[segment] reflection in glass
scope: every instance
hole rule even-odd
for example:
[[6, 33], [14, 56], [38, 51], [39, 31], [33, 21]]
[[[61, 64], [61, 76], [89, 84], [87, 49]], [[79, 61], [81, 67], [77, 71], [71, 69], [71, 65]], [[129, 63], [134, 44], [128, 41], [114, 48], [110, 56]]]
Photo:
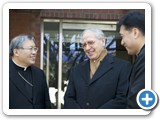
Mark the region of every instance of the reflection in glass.
[[[57, 106], [59, 102], [60, 103], [62, 109], [64, 102], [63, 97], [65, 93], [67, 87], [70, 71], [71, 70], [73, 66], [88, 59], [83, 50], [81, 46], [81, 42], [80, 40], [81, 34], [84, 29], [67, 29], [59, 28], [60, 23], [56, 22], [44, 22], [44, 30], [43, 49], [43, 70], [45, 71], [47, 80], [48, 80], [49, 89], [50, 97], [52, 104], [52, 108], [57, 110]], [[118, 40], [119, 38], [119, 34], [115, 31], [102, 31], [105, 33], [106, 37], [106, 44], [105, 46], [108, 51], [108, 53], [113, 55], [115, 56], [119, 55], [119, 52], [118, 54], [117, 48], [121, 46]], [[62, 82], [61, 84], [62, 88], [58, 88], [58, 71], [61, 71], [58, 69], [59, 55], [59, 35], [62, 34], [63, 32], [62, 43], [62, 60], [61, 58], [62, 64]], [[60, 89], [61, 95], [58, 100], [58, 89]], [[62, 29], [62, 33], [59, 33], [59, 29]], [[123, 53], [121, 54], [120, 52], [120, 56], [121, 55], [125, 53], [122, 51]]]

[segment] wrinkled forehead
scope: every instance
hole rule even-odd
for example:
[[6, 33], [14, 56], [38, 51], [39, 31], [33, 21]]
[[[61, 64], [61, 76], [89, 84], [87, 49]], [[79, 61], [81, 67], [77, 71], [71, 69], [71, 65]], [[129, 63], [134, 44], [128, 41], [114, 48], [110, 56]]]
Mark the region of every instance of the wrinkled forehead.
[[84, 33], [82, 37], [82, 42], [86, 41], [90, 39], [92, 39], [90, 40], [96, 39], [96, 34], [94, 32], [90, 31], [91, 32]]

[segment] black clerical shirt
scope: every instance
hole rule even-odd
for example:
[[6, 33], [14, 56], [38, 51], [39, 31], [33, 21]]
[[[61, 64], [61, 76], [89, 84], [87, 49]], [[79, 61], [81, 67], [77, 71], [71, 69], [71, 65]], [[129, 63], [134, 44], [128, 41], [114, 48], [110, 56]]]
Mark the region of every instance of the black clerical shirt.
[[32, 76], [31, 68], [29, 67], [26, 68], [22, 67], [21, 67], [17, 65], [12, 61], [15, 68], [16, 68], [17, 72], [17, 73], [21, 78], [27, 91], [29, 96], [30, 96], [31, 102], [33, 99], [33, 85], [32, 87], [33, 83]]

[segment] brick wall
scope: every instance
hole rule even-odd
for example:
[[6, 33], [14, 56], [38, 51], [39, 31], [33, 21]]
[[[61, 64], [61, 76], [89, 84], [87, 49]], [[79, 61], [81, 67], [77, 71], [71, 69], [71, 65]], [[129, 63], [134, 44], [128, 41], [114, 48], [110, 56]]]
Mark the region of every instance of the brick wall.
[[[103, 10], [99, 9], [42, 9], [44, 10], [36, 9], [28, 9], [30, 10], [22, 9], [11, 9], [9, 15], [9, 36], [10, 40], [15, 36], [21, 34], [30, 34], [34, 35], [37, 43], [37, 45], [40, 49], [40, 29], [41, 21], [43, 18], [56, 19], [68, 19], [92, 20], [118, 20], [125, 14], [134, 10], [111, 10], [107, 9]], [[40, 67], [40, 50], [39, 50], [37, 55], [36, 66]], [[140, 11], [145, 12], [142, 10], [137, 10]]]
[[[10, 40], [17, 35], [22, 34], [31, 34], [35, 36], [37, 46], [40, 48], [40, 24], [41, 24], [39, 13], [32, 11], [28, 10], [30, 11], [20, 10], [10, 10], [9, 19], [9, 36]], [[39, 50], [37, 55], [36, 66], [38, 66], [39, 68], [40, 64], [40, 49]]]

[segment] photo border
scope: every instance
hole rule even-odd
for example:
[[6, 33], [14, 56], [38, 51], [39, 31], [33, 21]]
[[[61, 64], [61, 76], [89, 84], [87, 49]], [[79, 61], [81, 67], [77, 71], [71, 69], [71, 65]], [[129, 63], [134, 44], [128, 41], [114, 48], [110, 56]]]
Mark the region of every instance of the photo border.
[[3, 112], [7, 115], [147, 115], [152, 111], [147, 111], [140, 109], [75, 109], [25, 109], [9, 109], [9, 62], [6, 61], [9, 61], [9, 9], [61, 9], [145, 9], [145, 34], [145, 79], [145, 89], [151, 89], [151, 6], [147, 3], [5, 3], [3, 7], [3, 52], [2, 50], [3, 56], [3, 69], [2, 73], [3, 77]]

